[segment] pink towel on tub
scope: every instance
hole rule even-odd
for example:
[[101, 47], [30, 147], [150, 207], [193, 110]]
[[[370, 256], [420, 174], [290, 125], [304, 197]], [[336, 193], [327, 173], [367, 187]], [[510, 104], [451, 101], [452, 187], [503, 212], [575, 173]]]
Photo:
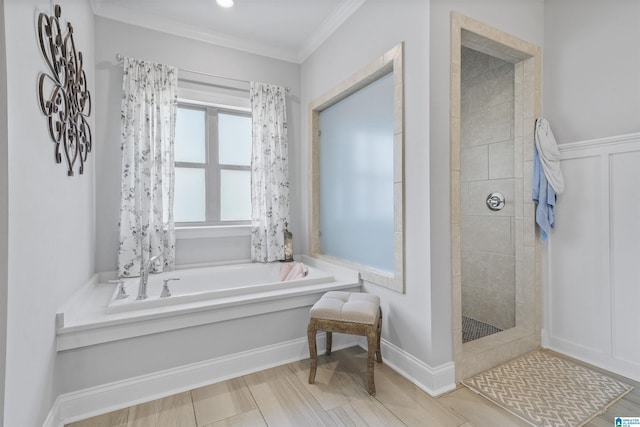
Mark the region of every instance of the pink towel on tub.
[[286, 281], [299, 279], [305, 277], [308, 273], [308, 268], [301, 262], [292, 262], [290, 263], [283, 263], [281, 267], [280, 276], [280, 281]]

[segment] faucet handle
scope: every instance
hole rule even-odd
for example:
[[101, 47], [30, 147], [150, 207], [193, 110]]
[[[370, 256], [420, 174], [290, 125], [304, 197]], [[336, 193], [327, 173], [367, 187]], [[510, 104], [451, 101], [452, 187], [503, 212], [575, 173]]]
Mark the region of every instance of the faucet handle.
[[116, 295], [116, 299], [124, 299], [128, 297], [129, 296], [126, 292], [126, 290], [124, 286], [124, 279], [120, 278], [118, 279], [110, 280], [107, 282], [112, 283], [117, 283], [119, 287], [118, 294]]
[[150, 258], [148, 261], [148, 270], [150, 270], [158, 264], [160, 263], [161, 259], [160, 255], [156, 255], [151, 257]]
[[171, 293], [169, 289], [168, 284], [170, 281], [179, 280], [181, 279], [178, 277], [174, 277], [172, 278], [163, 279], [163, 289], [160, 298], [166, 298], [171, 296]]

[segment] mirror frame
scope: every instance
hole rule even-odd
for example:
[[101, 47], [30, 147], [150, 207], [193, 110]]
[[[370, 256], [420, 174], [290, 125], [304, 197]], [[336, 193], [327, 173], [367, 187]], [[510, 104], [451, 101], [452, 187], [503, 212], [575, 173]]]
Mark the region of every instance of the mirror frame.
[[[403, 293], [405, 289], [404, 268], [404, 100], [403, 43], [400, 43], [327, 92], [310, 103], [309, 114], [311, 148], [310, 153], [310, 192], [309, 210], [310, 214], [309, 227], [310, 244], [309, 251], [311, 256], [354, 269], [359, 271], [362, 280]], [[393, 73], [394, 85], [393, 128], [393, 170], [394, 184], [393, 188], [394, 218], [394, 270], [393, 274], [367, 266], [323, 254], [320, 245], [320, 219], [319, 132], [319, 113], [337, 103], [389, 73]]]

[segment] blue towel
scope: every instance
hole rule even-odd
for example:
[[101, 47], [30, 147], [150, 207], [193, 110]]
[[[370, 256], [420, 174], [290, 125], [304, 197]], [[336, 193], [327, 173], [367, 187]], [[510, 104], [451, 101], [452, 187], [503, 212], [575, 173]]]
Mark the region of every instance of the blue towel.
[[536, 211], [536, 221], [540, 228], [541, 232], [541, 240], [546, 241], [550, 233], [550, 229], [555, 227], [555, 216], [556, 194], [552, 186], [549, 184], [543, 171], [541, 162], [537, 148], [534, 143], [534, 152], [532, 200], [537, 204]]

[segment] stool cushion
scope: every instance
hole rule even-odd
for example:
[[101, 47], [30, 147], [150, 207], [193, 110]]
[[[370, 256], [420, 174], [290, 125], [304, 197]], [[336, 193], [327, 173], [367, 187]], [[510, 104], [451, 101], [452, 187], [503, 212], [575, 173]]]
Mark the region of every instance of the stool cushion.
[[338, 291], [330, 291], [323, 295], [321, 299], [311, 308], [310, 314], [311, 318], [342, 321], [357, 323], [373, 324], [378, 313], [380, 301], [378, 296], [364, 293], [354, 293]]

